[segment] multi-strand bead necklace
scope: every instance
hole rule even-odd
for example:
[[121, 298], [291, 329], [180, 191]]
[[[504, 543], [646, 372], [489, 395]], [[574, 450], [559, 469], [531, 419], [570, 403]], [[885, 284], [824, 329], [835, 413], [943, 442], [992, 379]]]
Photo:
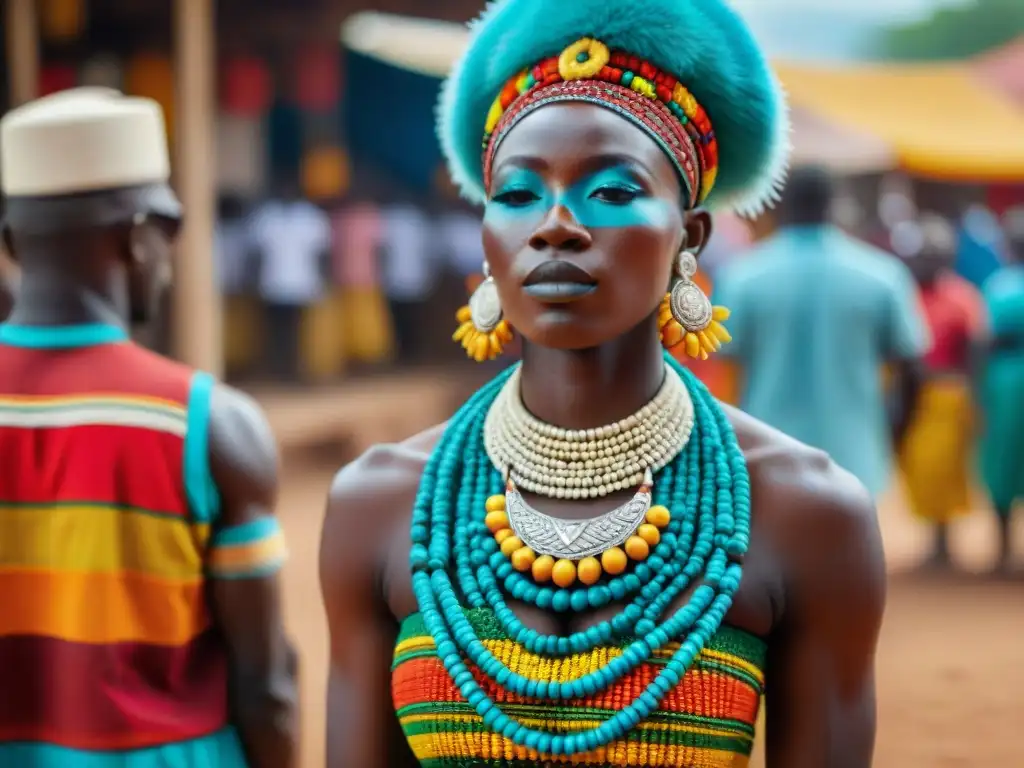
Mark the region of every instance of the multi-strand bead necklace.
[[[664, 380], [654, 398], [639, 411], [618, 422], [594, 429], [566, 430], [542, 422], [527, 411], [520, 396], [520, 368], [513, 373], [488, 411], [484, 435], [485, 447], [493, 465], [508, 476], [505, 493], [488, 498], [485, 523], [517, 571], [529, 571], [538, 583], [553, 581], [558, 587], [569, 588], [578, 580], [587, 586], [596, 584], [604, 573], [615, 576], [624, 572], [630, 560], [645, 561], [671, 519], [671, 511], [663, 506], [651, 506], [653, 475], [680, 454], [689, 439], [694, 425], [694, 404], [681, 378], [673, 369], [666, 366]], [[518, 492], [521, 487], [548, 497], [577, 499], [598, 498], [639, 484], [639, 489], [631, 502], [589, 521], [558, 520], [532, 508]]]
[[[663, 456], [665, 463], [653, 476], [648, 512], [656, 511], [658, 537], [646, 556], [620, 568], [608, 568], [589, 584], [578, 573], [566, 587], [537, 578], [532, 565], [547, 553], [537, 551], [529, 568], [515, 565], [495, 537], [496, 512], [509, 515], [496, 501], [509, 486], [485, 448], [485, 426], [490, 412], [517, 369], [504, 373], [477, 392], [452, 419], [426, 466], [413, 511], [411, 560], [413, 586], [424, 621], [435, 642], [438, 655], [457, 688], [490, 730], [540, 754], [571, 755], [591, 751], [619, 739], [648, 717], [679, 682], [725, 617], [739, 584], [750, 532], [750, 488], [744, 458], [725, 416], [709, 393], [691, 374], [666, 355], [666, 364], [688, 392], [693, 430], [675, 456]], [[579, 698], [605, 690], [673, 641], [682, 643], [655, 679], [631, 703], [595, 728], [562, 735], [526, 726], [504, 712], [476, 681], [471, 666], [514, 695], [540, 701]], [[527, 678], [513, 671], [482, 644], [464, 613], [465, 608], [490, 608], [508, 636], [529, 652], [559, 657], [586, 652], [609, 642], [625, 643], [625, 649], [604, 667], [573, 680], [557, 683]], [[623, 607], [613, 618], [567, 636], [542, 634], [525, 626], [508, 605], [509, 598], [555, 612], [582, 611], [619, 602]], [[683, 607], [667, 616], [671, 604], [696, 585]]]
[[656, 396], [638, 412], [612, 425], [589, 430], [567, 430], [542, 422], [527, 411], [520, 398], [519, 371], [517, 367], [490, 409], [485, 423], [484, 436], [486, 450], [495, 466], [508, 471], [517, 487], [552, 498], [584, 499], [601, 497], [616, 491], [639, 486], [644, 480], [645, 472], [657, 472], [678, 455], [688, 440], [693, 426], [693, 403], [679, 375], [669, 368]]

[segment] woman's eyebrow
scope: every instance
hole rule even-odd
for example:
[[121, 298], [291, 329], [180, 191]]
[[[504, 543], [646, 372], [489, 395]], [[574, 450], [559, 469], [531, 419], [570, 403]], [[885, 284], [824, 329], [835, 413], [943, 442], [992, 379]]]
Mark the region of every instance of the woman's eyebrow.
[[496, 171], [505, 166], [510, 165], [516, 167], [525, 168], [536, 171], [543, 171], [548, 170], [550, 166], [548, 162], [541, 157], [521, 154], [517, 154], [502, 158], [499, 165], [495, 169]]
[[614, 167], [623, 167], [635, 173], [640, 173], [652, 179], [656, 178], [649, 168], [639, 159], [631, 155], [619, 153], [600, 153], [587, 158], [580, 165], [585, 174], [591, 174]]

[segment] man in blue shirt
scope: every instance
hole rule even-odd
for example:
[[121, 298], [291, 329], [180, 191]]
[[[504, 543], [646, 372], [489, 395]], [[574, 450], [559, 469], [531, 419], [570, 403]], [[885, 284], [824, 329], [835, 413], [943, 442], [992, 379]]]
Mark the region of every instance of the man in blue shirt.
[[[828, 452], [837, 463], [854, 473], [876, 497], [888, 487], [894, 436], [897, 442], [905, 431], [920, 384], [920, 360], [931, 344], [918, 304], [914, 282], [906, 267], [893, 256], [850, 237], [829, 222], [834, 191], [831, 178], [823, 169], [805, 168], [794, 171], [779, 211], [780, 231], [720, 273], [714, 301], [731, 309], [730, 329], [735, 341], [722, 350], [741, 370], [741, 406], [745, 411], [806, 443]], [[895, 374], [896, 407], [890, 424], [882, 375], [887, 364]]]

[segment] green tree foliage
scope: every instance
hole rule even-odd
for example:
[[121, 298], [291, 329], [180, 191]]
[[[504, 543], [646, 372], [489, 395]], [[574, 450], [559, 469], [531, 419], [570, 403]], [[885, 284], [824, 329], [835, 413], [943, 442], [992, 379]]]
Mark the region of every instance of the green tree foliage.
[[973, 56], [1007, 43], [1024, 34], [1024, 0], [974, 0], [964, 5], [942, 8], [926, 19], [910, 24], [891, 28], [885, 31], [881, 41], [881, 52], [886, 58], [911, 61], [957, 59]]

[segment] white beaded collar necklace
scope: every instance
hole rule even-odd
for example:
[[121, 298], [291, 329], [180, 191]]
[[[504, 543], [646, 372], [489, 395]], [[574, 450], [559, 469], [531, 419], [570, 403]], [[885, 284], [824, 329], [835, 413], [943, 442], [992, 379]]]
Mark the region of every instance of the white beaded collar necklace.
[[485, 449], [492, 463], [518, 487], [550, 498], [567, 499], [586, 499], [603, 497], [615, 492], [644, 485], [645, 479], [665, 466], [679, 454], [689, 439], [694, 423], [694, 407], [687, 388], [677, 373], [666, 364], [664, 381], [654, 398], [637, 412], [611, 425], [585, 430], [567, 430], [542, 422], [527, 411], [520, 397], [521, 373], [515, 370], [489, 409], [485, 423]]

